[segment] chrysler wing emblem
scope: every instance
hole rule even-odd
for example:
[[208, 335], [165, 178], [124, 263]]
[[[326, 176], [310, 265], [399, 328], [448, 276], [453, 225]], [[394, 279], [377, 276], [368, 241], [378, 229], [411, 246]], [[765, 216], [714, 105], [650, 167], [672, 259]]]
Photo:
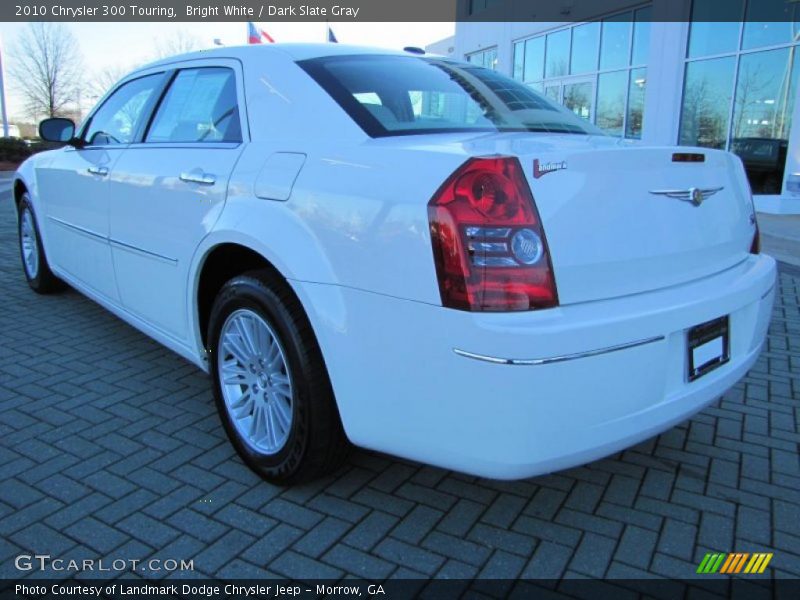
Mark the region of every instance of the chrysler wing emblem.
[[701, 189], [701, 188], [692, 187], [685, 190], [650, 190], [651, 194], [664, 196], [688, 202], [696, 206], [700, 206], [705, 200], [724, 189], [724, 187], [708, 188]]

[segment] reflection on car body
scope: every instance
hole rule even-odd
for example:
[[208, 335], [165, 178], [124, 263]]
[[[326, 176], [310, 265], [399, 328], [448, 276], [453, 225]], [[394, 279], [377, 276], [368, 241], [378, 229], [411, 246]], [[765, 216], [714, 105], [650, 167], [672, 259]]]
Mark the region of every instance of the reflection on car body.
[[20, 167], [14, 182], [23, 268], [31, 288], [43, 294], [66, 282], [210, 374], [222, 423], [237, 451], [253, 469], [274, 482], [294, 482], [327, 473], [343, 460], [349, 443], [457, 470], [497, 478], [525, 477], [592, 461], [659, 433], [702, 409], [736, 383], [757, 359], [765, 338], [774, 294], [775, 262], [760, 253], [745, 170], [736, 155], [716, 150], [631, 146], [605, 134], [530, 88], [487, 69], [437, 57], [337, 45], [278, 45], [225, 48], [163, 60], [135, 71], [110, 90], [79, 129], [63, 118], [42, 122], [41, 136], [67, 145], [31, 158]]

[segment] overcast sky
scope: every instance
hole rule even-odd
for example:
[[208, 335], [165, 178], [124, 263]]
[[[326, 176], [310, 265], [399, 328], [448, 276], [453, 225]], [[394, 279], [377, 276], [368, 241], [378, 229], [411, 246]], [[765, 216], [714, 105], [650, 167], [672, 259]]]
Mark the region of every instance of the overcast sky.
[[[88, 73], [119, 65], [125, 67], [134, 66], [152, 58], [158, 40], [166, 40], [183, 32], [195, 37], [205, 46], [212, 47], [214, 38], [220, 38], [225, 45], [241, 45], [247, 42], [247, 23], [211, 22], [187, 23], [164, 23], [67, 23], [80, 45]], [[421, 47], [454, 34], [454, 23], [330, 23], [339, 42], [343, 43], [395, 48], [410, 46]], [[309, 23], [276, 23], [262, 22], [256, 24], [279, 42], [323, 42], [327, 39], [325, 22]], [[8, 73], [8, 51], [27, 24], [2, 22], [0, 26], [3, 48], [3, 63]], [[14, 88], [14, 82], [7, 77], [6, 86], [9, 118], [23, 117], [22, 103]]]

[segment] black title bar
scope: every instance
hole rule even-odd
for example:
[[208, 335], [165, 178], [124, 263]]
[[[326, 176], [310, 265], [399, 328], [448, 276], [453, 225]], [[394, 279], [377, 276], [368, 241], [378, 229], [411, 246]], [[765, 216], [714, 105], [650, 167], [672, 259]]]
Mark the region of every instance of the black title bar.
[[55, 580], [44, 579], [0, 580], [0, 600], [169, 600], [320, 600], [332, 598], [343, 600], [410, 600], [418, 598], [435, 600], [468, 597], [508, 598], [552, 598], [605, 600], [709, 597], [713, 598], [742, 597], [751, 600], [796, 600], [800, 591], [800, 580], [718, 576], [706, 578], [676, 580], [652, 579], [601, 580], [595, 579], [529, 580], [505, 580], [493, 579], [461, 580], [395, 579], [374, 582], [354, 579], [301, 581], [268, 579], [258, 580], [230, 580], [224, 581], [208, 579], [147, 581], [138, 579], [93, 580], [89, 579]]
[[[307, 0], [303, 2], [295, 0], [197, 0], [193, 2], [178, 0], [4, 0], [0, 5], [0, 21], [51, 21], [104, 22], [115, 21], [162, 22], [241, 21], [301, 22], [305, 21], [358, 22], [393, 22], [410, 21], [427, 22], [480, 21], [505, 22], [565, 22], [590, 20], [627, 9], [652, 5], [649, 17], [652, 21], [673, 22], [688, 21], [692, 16], [692, 0], [657, 0], [653, 3], [638, 0]], [[704, 1], [695, 19], [710, 22], [739, 21], [800, 23], [800, 2], [796, 0], [720, 0], [712, 4]]]

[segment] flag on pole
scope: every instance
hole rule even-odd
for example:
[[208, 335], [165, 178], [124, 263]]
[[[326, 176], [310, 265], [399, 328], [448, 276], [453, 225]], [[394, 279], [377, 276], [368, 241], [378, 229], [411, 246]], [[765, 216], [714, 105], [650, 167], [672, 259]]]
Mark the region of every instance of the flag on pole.
[[262, 29], [258, 29], [262, 37], [267, 40], [268, 43], [275, 43], [275, 41], [267, 32]]
[[262, 43], [260, 34], [259, 33], [255, 26], [253, 22], [247, 22], [248, 32], [248, 44], [260, 44]]
[[330, 43], [338, 43], [338, 40], [330, 26], [328, 26], [327, 29], [327, 41]]
[[263, 43], [262, 39], [264, 39], [269, 43], [274, 43], [275, 41], [269, 34], [262, 29], [256, 27], [254, 23], [248, 21], [248, 44], [261, 44]]

